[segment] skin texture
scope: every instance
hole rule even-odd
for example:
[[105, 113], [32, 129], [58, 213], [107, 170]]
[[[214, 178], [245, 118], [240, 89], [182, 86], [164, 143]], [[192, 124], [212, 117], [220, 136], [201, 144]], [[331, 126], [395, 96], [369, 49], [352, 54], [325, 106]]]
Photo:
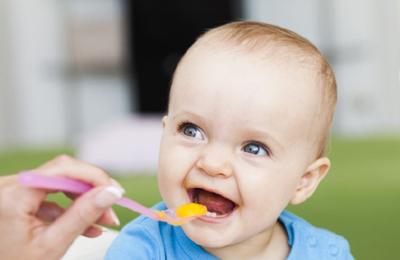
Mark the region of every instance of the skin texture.
[[168, 207], [174, 207], [190, 202], [188, 188], [202, 188], [220, 194], [236, 203], [237, 207], [230, 215], [216, 223], [212, 223], [198, 219], [183, 226], [185, 233], [195, 242], [211, 253], [223, 259], [284, 259], [289, 253], [286, 233], [277, 220], [280, 214], [289, 203], [297, 204], [306, 200], [314, 191], [329, 169], [330, 163], [327, 158], [315, 158], [317, 149], [314, 137], [319, 126], [315, 122], [315, 111], [319, 109], [321, 97], [316, 90], [313, 73], [293, 62], [279, 61], [277, 57], [261, 60], [255, 55], [237, 51], [228, 51], [218, 48], [197, 47], [187, 53], [178, 68], [173, 81], [168, 114], [163, 119], [164, 128], [160, 150], [158, 181], [161, 194]]
[[121, 191], [122, 196], [122, 188], [103, 171], [98, 168], [63, 155], [48, 162], [35, 170], [41, 174], [63, 176], [78, 179], [92, 184], [95, 188], [80, 196], [69, 196], [75, 200], [68, 209], [64, 209], [54, 203], [44, 201], [49, 191], [28, 188], [17, 184], [17, 176], [13, 175], [0, 177], [0, 253], [1, 259], [60, 259], [65, 253], [72, 242], [81, 234], [90, 237], [96, 237], [102, 234], [101, 229], [93, 224], [117, 225], [116, 216], [110, 207], [119, 197], [115, 194], [111, 194], [107, 191], [110, 186]]

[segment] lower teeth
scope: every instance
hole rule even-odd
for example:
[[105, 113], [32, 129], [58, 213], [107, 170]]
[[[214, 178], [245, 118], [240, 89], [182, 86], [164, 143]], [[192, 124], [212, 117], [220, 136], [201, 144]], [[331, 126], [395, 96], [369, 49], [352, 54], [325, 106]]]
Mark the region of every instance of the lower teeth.
[[[195, 189], [191, 192], [193, 192], [192, 199], [193, 202], [196, 203], [204, 205], [204, 204], [201, 203], [199, 197], [199, 190], [197, 189]], [[224, 213], [218, 212], [220, 213], [214, 212], [212, 212], [208, 211], [205, 216], [213, 218], [215, 218], [222, 215], [226, 215], [228, 213]]]
[[213, 212], [207, 212], [206, 216], [209, 217], [217, 217], [217, 213]]

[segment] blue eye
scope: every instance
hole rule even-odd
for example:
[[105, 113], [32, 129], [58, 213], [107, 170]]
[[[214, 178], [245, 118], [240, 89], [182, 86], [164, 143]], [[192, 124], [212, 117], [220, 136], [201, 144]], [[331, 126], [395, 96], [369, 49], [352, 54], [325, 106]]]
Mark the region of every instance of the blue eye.
[[265, 155], [269, 156], [269, 151], [261, 144], [256, 143], [252, 142], [254, 143], [250, 143], [244, 146], [242, 150], [248, 153], [250, 153], [259, 156], [265, 156]]
[[193, 124], [189, 123], [183, 123], [183, 124], [179, 126], [179, 131], [180, 131], [185, 135], [192, 138], [203, 140], [204, 138], [203, 134], [200, 128]]

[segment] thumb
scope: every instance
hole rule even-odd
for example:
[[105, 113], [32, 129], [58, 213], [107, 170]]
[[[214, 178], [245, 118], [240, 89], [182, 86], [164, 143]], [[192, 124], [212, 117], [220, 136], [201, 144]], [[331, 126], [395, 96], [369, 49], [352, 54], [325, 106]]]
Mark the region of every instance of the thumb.
[[95, 188], [76, 199], [71, 207], [51, 225], [47, 229], [45, 233], [46, 241], [48, 243], [58, 247], [65, 247], [65, 251], [69, 247], [72, 242], [89, 227], [97, 221], [106, 210], [112, 206], [117, 200], [121, 198], [124, 192], [122, 188], [114, 186], [109, 186], [105, 187], [101, 187]]

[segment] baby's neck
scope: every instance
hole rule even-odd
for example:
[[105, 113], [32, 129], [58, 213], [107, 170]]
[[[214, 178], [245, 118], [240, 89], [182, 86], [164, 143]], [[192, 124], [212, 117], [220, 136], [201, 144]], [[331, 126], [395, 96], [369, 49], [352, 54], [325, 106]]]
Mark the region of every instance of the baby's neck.
[[290, 251], [290, 246], [289, 248], [287, 234], [284, 228], [278, 221], [272, 229], [261, 233], [249, 239], [239, 243], [221, 248], [205, 248], [205, 250], [222, 260], [227, 259], [274, 259], [272, 260], [286, 259]]

